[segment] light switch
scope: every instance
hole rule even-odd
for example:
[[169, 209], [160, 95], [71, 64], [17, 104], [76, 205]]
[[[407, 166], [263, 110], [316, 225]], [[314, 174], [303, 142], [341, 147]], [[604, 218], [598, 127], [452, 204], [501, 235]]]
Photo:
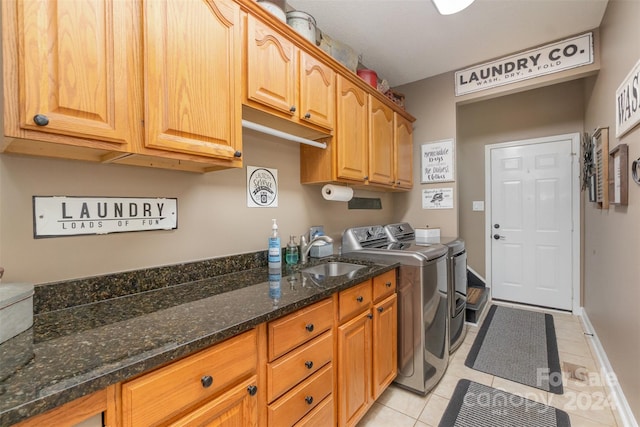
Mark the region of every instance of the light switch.
[[484, 211], [484, 201], [473, 201], [473, 208], [472, 206], [473, 211]]

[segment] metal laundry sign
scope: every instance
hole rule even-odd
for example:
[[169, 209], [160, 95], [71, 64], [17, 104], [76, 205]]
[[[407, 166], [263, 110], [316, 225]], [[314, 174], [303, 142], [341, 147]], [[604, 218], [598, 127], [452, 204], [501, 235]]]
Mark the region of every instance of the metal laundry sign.
[[455, 72], [455, 95], [460, 96], [546, 75], [594, 63], [593, 32], [584, 34], [489, 62]]
[[177, 198], [126, 198], [104, 197], [48, 196], [33, 196], [33, 206], [34, 238], [81, 235], [102, 234], [124, 232], [157, 230], [168, 230], [177, 228]]

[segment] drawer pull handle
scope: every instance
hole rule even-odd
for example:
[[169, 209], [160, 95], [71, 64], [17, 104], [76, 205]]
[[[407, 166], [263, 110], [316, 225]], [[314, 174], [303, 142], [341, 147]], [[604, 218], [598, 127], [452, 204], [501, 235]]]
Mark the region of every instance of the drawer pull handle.
[[363, 296], [359, 296], [355, 299], [359, 302], [362, 303], [364, 299]]
[[206, 375], [201, 378], [201, 381], [203, 388], [207, 388], [211, 386], [213, 384], [213, 380], [212, 376]]
[[254, 396], [257, 392], [257, 386], [253, 385], [249, 386], [248, 386], [247, 390], [250, 396]]
[[305, 119], [310, 119], [311, 115], [308, 111], [304, 116]]
[[306, 396], [305, 399], [306, 403], [310, 405], [312, 404], [314, 399], [313, 398], [312, 396]]
[[391, 282], [386, 282], [385, 286], [389, 288], [393, 285], [392, 284]]
[[295, 106], [291, 106], [289, 111], [293, 113], [294, 112], [296, 111], [296, 106], [294, 105]]
[[313, 367], [313, 362], [311, 361], [307, 361], [306, 360], [305, 365], [308, 369], [312, 369]]
[[34, 121], [37, 126], [45, 126], [49, 124], [49, 120], [47, 116], [40, 114], [36, 114], [33, 118]]
[[312, 332], [314, 329], [314, 325], [312, 323], [305, 325], [305, 329], [309, 332]]
[[382, 313], [384, 309], [384, 307], [380, 307], [377, 309], [379, 313]]

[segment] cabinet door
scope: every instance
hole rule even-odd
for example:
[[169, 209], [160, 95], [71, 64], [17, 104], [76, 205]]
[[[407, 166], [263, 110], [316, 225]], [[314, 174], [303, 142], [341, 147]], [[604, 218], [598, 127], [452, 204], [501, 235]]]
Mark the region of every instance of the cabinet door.
[[387, 387], [395, 379], [397, 372], [397, 296], [394, 294], [374, 307], [373, 316], [373, 400], [377, 399]]
[[[19, 71], [18, 83], [20, 95], [19, 128], [110, 142], [117, 146], [129, 144], [131, 137], [131, 127], [140, 124], [130, 114], [131, 104], [140, 105], [141, 99], [133, 98], [137, 76], [131, 74], [128, 62], [131, 58], [129, 54], [137, 42], [128, 18], [136, 6], [134, 2], [76, 1], [44, 1], [27, 0], [17, 2], [18, 63]], [[5, 11], [8, 15], [9, 5]], [[70, 143], [63, 140], [57, 142]]]
[[258, 425], [257, 384], [256, 375], [241, 383], [231, 389], [219, 397], [203, 405], [177, 421], [168, 425], [172, 427], [205, 426], [209, 427], [242, 426], [252, 427]]
[[413, 184], [413, 128], [412, 123], [395, 112], [395, 175], [396, 179], [395, 186], [402, 188], [412, 188]]
[[355, 425], [368, 409], [371, 397], [371, 366], [372, 362], [371, 351], [371, 313], [367, 311], [338, 328], [338, 410], [339, 426], [348, 426]]
[[241, 52], [240, 7], [231, 0], [183, 0], [179, 1], [146, 1], [144, 12], [144, 70], [146, 147], [231, 160], [241, 153]]
[[247, 21], [247, 39], [246, 59], [247, 63], [246, 90], [247, 99], [272, 108], [291, 116], [297, 111], [295, 98], [296, 92], [296, 48], [292, 42], [250, 14]]
[[394, 114], [393, 110], [374, 97], [370, 97], [370, 129], [369, 166], [369, 182], [374, 183], [392, 186], [394, 182]]
[[337, 117], [335, 142], [337, 147], [337, 177], [350, 180], [363, 181], [367, 180], [368, 144], [368, 95], [360, 88], [342, 76], [337, 75]]
[[333, 129], [335, 118], [335, 72], [330, 67], [304, 51], [300, 51], [300, 110], [299, 112], [301, 119], [325, 128], [331, 130]]

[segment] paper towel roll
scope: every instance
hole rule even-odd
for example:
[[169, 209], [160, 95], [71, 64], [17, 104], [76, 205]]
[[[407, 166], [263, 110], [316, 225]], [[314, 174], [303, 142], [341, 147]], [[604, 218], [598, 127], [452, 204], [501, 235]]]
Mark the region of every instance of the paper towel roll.
[[347, 202], [353, 198], [353, 189], [349, 187], [328, 184], [323, 186], [322, 190], [322, 194], [325, 199], [331, 201], [338, 201]]

